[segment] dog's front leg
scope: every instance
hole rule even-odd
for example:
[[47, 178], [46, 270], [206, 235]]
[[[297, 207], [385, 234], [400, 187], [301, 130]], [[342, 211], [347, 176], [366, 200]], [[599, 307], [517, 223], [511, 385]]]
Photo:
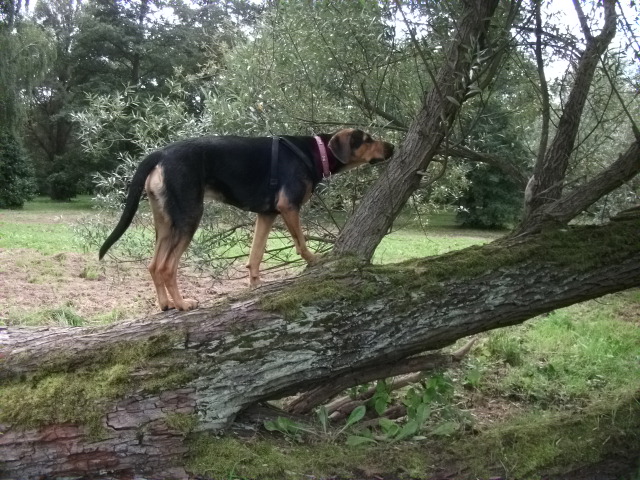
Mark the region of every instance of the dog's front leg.
[[317, 263], [318, 257], [309, 250], [306, 244], [306, 240], [300, 223], [299, 209], [287, 203], [286, 205], [282, 205], [278, 201], [278, 207], [287, 228], [291, 235], [298, 254], [310, 265]]
[[250, 252], [249, 261], [246, 267], [249, 269], [249, 284], [251, 288], [257, 287], [260, 283], [260, 276], [259, 269], [266, 247], [268, 236], [277, 215], [275, 214], [258, 214], [257, 216], [252, 244]]

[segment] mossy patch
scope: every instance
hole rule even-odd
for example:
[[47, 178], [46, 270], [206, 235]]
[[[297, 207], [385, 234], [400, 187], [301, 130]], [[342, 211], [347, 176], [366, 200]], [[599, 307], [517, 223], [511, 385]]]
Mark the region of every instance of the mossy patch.
[[0, 423], [18, 425], [24, 428], [34, 428], [44, 425], [56, 423], [69, 423], [86, 425], [93, 436], [99, 435], [101, 427], [101, 418], [104, 414], [108, 402], [123, 394], [129, 388], [131, 367], [126, 365], [113, 365], [99, 370], [52, 374], [38, 380], [24, 381], [0, 387]]
[[435, 284], [449, 280], [472, 278], [491, 272], [521, 264], [554, 265], [580, 272], [603, 266], [627, 257], [631, 254], [640, 251], [640, 225], [636, 222], [618, 222], [606, 227], [573, 227], [562, 230], [548, 231], [528, 238], [524, 241], [517, 242], [512, 239], [500, 240], [487, 245], [471, 247], [436, 257], [412, 260], [398, 264], [371, 268], [372, 272], [386, 274], [395, 285], [409, 287], [421, 287]]
[[[173, 347], [178, 338], [174, 335], [162, 335], [143, 342], [124, 342], [103, 350], [93, 361], [86, 363], [89, 367], [72, 367], [67, 358], [62, 358], [27, 377], [8, 382], [0, 387], [0, 422], [25, 428], [32, 428], [55, 423], [73, 423], [87, 426], [93, 436], [100, 433], [102, 418], [111, 404], [128, 393], [134, 391], [151, 393], [181, 386], [188, 382], [195, 374], [188, 369], [188, 361], [182, 357], [184, 352], [174, 353]], [[134, 372], [142, 372], [134, 380]]]
[[198, 424], [198, 420], [197, 416], [193, 414], [175, 413], [171, 413], [166, 415], [165, 421], [168, 427], [172, 429], [181, 432], [184, 436], [188, 435], [196, 428]]
[[439, 296], [444, 292], [443, 283], [451, 281], [473, 278], [517, 265], [555, 265], [581, 272], [617, 261], [640, 250], [640, 227], [637, 221], [617, 222], [607, 227], [576, 227], [545, 232], [517, 243], [514, 239], [500, 240], [488, 245], [475, 246], [438, 256], [411, 260], [391, 265], [363, 265], [356, 257], [347, 257], [329, 262], [325, 272], [300, 278], [291, 286], [283, 291], [264, 295], [260, 305], [265, 310], [281, 313], [288, 319], [297, 318], [301, 312], [301, 307], [335, 301], [363, 302], [380, 295], [386, 298], [402, 297], [412, 292], [417, 292], [431, 296]]
[[368, 275], [361, 275], [357, 282], [342, 275], [319, 279], [308, 279], [302, 278], [288, 288], [277, 293], [264, 295], [260, 301], [261, 308], [265, 310], [280, 313], [289, 320], [294, 319], [300, 314], [300, 308], [313, 303], [342, 301], [357, 302], [364, 302], [379, 293], [384, 286]]
[[216, 478], [241, 478], [264, 479], [283, 478], [288, 474], [294, 473], [298, 476], [311, 475], [322, 478], [335, 475], [349, 478], [358, 472], [365, 472], [366, 477], [400, 472], [412, 478], [425, 478], [433, 462], [433, 457], [424, 449], [417, 445], [405, 444], [402, 449], [389, 445], [382, 445], [365, 448], [353, 447], [321, 441], [313, 444], [291, 444], [270, 438], [255, 438], [248, 441], [226, 437], [217, 437], [201, 434], [191, 439], [191, 454], [187, 464], [187, 469], [194, 474], [209, 476]]

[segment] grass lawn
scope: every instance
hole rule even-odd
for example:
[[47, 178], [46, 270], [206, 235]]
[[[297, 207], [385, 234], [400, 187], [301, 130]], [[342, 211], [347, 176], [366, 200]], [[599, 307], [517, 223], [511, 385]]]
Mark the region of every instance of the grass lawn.
[[91, 209], [91, 196], [80, 196], [69, 202], [55, 202], [43, 197], [39, 197], [25, 204], [24, 208], [16, 210], [0, 210], [0, 248], [23, 248], [32, 249], [45, 254], [54, 254], [62, 252], [83, 252], [82, 247], [75, 240], [72, 225], [82, 215], [90, 213]]
[[[378, 390], [388, 404], [421, 404], [429, 413], [414, 433], [400, 442], [391, 434], [409, 426], [407, 417], [391, 425], [373, 420], [367, 428], [373, 439], [362, 446], [347, 446], [349, 435], [366, 435], [361, 421], [346, 429], [344, 420], [326, 433], [316, 419], [304, 432], [293, 427], [272, 433], [260, 432], [249, 440], [189, 434], [190, 455], [187, 461], [190, 471], [208, 478], [236, 480], [341, 476], [345, 478], [443, 478], [470, 479], [617, 478], [564, 476], [564, 472], [597, 462], [638, 462], [640, 441], [640, 291], [632, 290], [568, 307], [519, 325], [480, 334], [476, 346], [460, 365], [399, 391]], [[106, 271], [93, 252], [85, 254], [73, 234], [72, 224], [92, 210], [87, 196], [69, 203], [54, 203], [40, 198], [18, 211], [0, 210], [0, 288], [24, 277], [25, 285], [43, 292], [41, 297], [28, 295], [32, 305], [22, 321], [9, 304], [11, 325], [81, 325], [119, 321], [128, 312], [122, 305], [135, 294], [143, 304], [153, 293], [145, 270], [125, 263]], [[502, 233], [465, 230], [455, 227], [452, 213], [444, 213], [431, 217], [426, 228], [404, 220], [402, 227], [384, 239], [373, 260], [381, 264], [432, 255], [490, 241]], [[80, 284], [74, 288], [95, 297], [108, 287], [115, 303], [98, 305], [90, 318], [80, 313], [78, 305], [61, 294], [44, 296], [74, 279]], [[640, 480], [640, 469], [629, 468], [619, 480]], [[368, 412], [375, 411], [375, 401], [367, 405]], [[121, 291], [115, 288], [116, 283], [123, 283]]]

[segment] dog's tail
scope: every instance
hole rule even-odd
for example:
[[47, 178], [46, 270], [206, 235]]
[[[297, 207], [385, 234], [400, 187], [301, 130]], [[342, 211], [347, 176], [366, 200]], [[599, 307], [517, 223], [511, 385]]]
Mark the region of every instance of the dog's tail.
[[118, 223], [112, 232], [105, 241], [99, 251], [99, 259], [102, 259], [107, 252], [111, 247], [124, 233], [130, 225], [138, 208], [140, 199], [143, 191], [146, 179], [163, 157], [162, 152], [153, 152], [144, 159], [139, 165], [131, 181], [126, 200], [124, 209]]

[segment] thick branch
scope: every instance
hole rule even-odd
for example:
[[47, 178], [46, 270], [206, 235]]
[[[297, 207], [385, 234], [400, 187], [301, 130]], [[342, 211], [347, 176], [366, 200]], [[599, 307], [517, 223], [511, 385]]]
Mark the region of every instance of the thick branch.
[[[93, 328], [6, 328], [0, 331], [0, 455], [7, 475], [33, 479], [45, 474], [84, 475], [102, 470], [147, 472], [166, 468], [186, 451], [178, 420], [187, 415], [196, 430], [219, 430], [229, 425], [240, 411], [260, 401], [290, 395], [342, 376], [362, 374], [420, 353], [438, 349], [468, 335], [522, 322], [536, 315], [591, 298], [640, 285], [640, 217], [600, 227], [571, 228], [472, 248], [437, 257], [417, 260], [397, 265], [363, 267], [352, 260], [332, 263], [296, 279], [261, 288], [235, 300], [208, 309], [160, 314], [143, 320]], [[90, 437], [91, 429], [77, 422], [42, 426], [49, 419], [60, 418], [60, 408], [70, 416], [90, 411], [99, 429], [99, 437]], [[103, 385], [120, 377], [116, 391], [92, 404], [85, 397], [84, 384]], [[29, 394], [9, 402], [11, 392], [27, 387]], [[60, 400], [48, 396], [55, 384]], [[82, 408], [63, 410], [78, 401]]]
[[527, 182], [527, 178], [521, 169], [517, 168], [512, 162], [498, 155], [482, 153], [471, 149], [462, 145], [457, 144], [455, 145], [447, 145], [446, 149], [440, 149], [439, 154], [462, 158], [469, 161], [483, 163], [493, 166], [499, 169], [524, 190]]
[[541, 6], [542, 0], [536, 0], [535, 5], [536, 27], [535, 31], [536, 39], [535, 53], [538, 76], [540, 84], [541, 109], [542, 121], [539, 146], [537, 156], [537, 163], [542, 163], [547, 148], [549, 132], [550, 114], [550, 104], [548, 86], [546, 79], [544, 68], [544, 61], [542, 53], [542, 29]]
[[558, 200], [539, 209], [530, 216], [523, 228], [518, 229], [515, 233], [519, 235], [537, 232], [546, 227], [555, 227], [565, 225], [574, 218], [598, 200], [634, 177], [640, 172], [640, 140], [632, 143], [626, 151], [612, 164], [591, 180], [563, 196]]

